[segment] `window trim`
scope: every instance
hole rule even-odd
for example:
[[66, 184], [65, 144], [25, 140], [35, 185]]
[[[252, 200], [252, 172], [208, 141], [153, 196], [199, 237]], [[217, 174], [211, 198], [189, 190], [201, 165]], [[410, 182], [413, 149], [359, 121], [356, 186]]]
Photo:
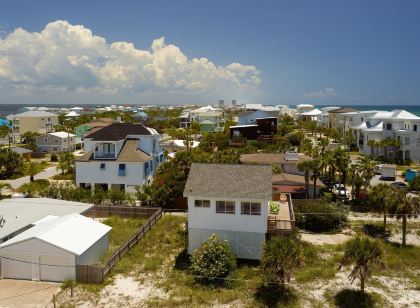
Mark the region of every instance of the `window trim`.
[[200, 199], [195, 199], [194, 202], [194, 207], [199, 208], [210, 208], [210, 200]]
[[[241, 202], [241, 215], [256, 216], [261, 216], [261, 203], [257, 202], [245, 201], [246, 202]], [[253, 211], [253, 205], [259, 207], [259, 211]], [[248, 211], [244, 211], [245, 207], [248, 207]]]
[[[235, 201], [229, 201], [220, 200], [216, 201], [216, 213], [219, 214], [236, 214], [236, 206]], [[233, 211], [227, 211], [227, 207], [228, 205], [231, 206], [233, 205]], [[222, 212], [219, 208], [219, 206], [223, 203], [224, 210]]]

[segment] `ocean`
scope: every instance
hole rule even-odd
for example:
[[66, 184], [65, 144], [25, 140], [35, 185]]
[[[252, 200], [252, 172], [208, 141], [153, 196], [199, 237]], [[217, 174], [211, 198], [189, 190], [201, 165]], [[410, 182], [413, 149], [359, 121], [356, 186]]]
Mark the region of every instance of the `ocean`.
[[[37, 105], [13, 104], [0, 104], [0, 117], [4, 117], [11, 114], [16, 114], [20, 108], [27, 106], [31, 106], [40, 107], [42, 106], [56, 108], [70, 108], [76, 106], [86, 108], [94, 108], [98, 106], [94, 104], [87, 105], [63, 104], [43, 105], [35, 104]], [[389, 111], [397, 109], [403, 109], [416, 115], [420, 117], [420, 105], [346, 105], [346, 107], [350, 107], [360, 111], [369, 110], [380, 110]], [[317, 108], [327, 107], [329, 105], [316, 105]], [[136, 106], [135, 104], [131, 106]]]

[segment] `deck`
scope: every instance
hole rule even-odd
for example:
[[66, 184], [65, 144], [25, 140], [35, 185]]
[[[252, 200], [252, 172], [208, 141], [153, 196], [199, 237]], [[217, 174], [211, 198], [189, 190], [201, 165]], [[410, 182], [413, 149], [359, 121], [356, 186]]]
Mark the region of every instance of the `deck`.
[[295, 224], [295, 220], [293, 208], [290, 194], [282, 194], [279, 201], [270, 201], [269, 205], [269, 209], [267, 229], [267, 233], [274, 235], [281, 235], [290, 234], [293, 229]]

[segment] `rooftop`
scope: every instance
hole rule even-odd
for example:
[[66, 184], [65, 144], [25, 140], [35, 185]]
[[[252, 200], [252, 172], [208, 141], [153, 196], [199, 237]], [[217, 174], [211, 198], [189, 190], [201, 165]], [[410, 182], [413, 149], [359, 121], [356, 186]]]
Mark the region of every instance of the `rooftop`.
[[277, 154], [267, 153], [256, 153], [254, 154], [243, 154], [240, 156], [240, 160], [242, 163], [249, 164], [277, 164], [292, 163], [297, 164], [303, 161], [312, 159], [310, 157], [303, 154], [299, 154], [295, 156], [297, 156], [297, 160], [291, 159], [286, 159], [286, 154], [281, 153]]
[[156, 130], [146, 127], [140, 124], [120, 123], [113, 123], [107, 126], [106, 126], [101, 129], [86, 136], [86, 137], [94, 140], [103, 141], [115, 141], [122, 140], [126, 139], [128, 135], [149, 135], [158, 134]]
[[246, 110], [248, 111], [243, 111], [238, 113], [238, 117], [246, 117], [255, 113], [259, 111], [262, 112], [263, 112], [270, 116], [274, 117], [278, 117], [279, 115], [279, 111], [275, 111], [257, 110]]
[[332, 113], [343, 113], [354, 112], [358, 110], [348, 107], [340, 107], [342, 108], [334, 109], [327, 112]]
[[73, 213], [68, 215], [60, 217], [51, 217], [43, 221], [37, 222], [37, 224], [0, 245], [0, 249], [11, 245], [31, 239], [38, 239], [44, 242], [49, 243], [55, 246], [77, 255], [81, 255], [85, 251], [111, 230], [111, 227], [96, 221], [90, 218], [85, 217], [76, 213]]
[[0, 230], [0, 240], [8, 235], [24, 228], [36, 221], [49, 215], [60, 216], [66, 215], [72, 213], [83, 213], [92, 207], [94, 205], [84, 203], [44, 198], [18, 198], [14, 199], [5, 199], [0, 202], [0, 213], [5, 221], [4, 226]]
[[272, 188], [271, 184], [272, 174], [272, 166], [248, 165], [212, 164], [207, 164], [193, 163], [191, 167], [184, 191], [184, 197], [197, 196], [210, 198], [214, 197], [227, 198], [242, 198], [254, 200], [261, 199], [271, 200], [272, 194]]
[[75, 137], [75, 135], [71, 133], [63, 132], [65, 131], [61, 131], [59, 132], [49, 133], [50, 135], [61, 138]]
[[13, 117], [15, 118], [30, 117], [46, 117], [57, 116], [59, 115], [50, 112], [39, 110], [34, 110], [32, 111], [28, 111], [14, 115]]

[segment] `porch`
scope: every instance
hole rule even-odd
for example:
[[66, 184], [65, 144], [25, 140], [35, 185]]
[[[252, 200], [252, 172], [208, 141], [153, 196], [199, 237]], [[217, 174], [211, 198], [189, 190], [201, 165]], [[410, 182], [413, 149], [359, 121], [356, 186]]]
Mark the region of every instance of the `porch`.
[[292, 233], [295, 223], [295, 218], [290, 194], [281, 194], [278, 201], [269, 201], [269, 210], [267, 228], [267, 233], [270, 235], [286, 235]]

